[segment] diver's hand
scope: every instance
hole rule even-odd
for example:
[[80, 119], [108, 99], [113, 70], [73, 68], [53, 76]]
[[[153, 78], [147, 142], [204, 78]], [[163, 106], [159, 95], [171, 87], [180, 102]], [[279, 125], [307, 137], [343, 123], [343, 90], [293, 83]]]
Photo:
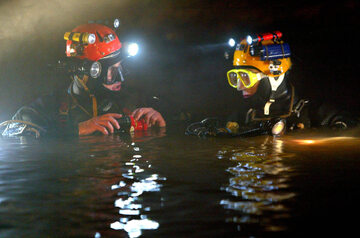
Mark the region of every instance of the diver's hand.
[[138, 108], [133, 111], [132, 116], [133, 116], [135, 120], [140, 120], [138, 119], [143, 118], [148, 126], [154, 126], [156, 125], [160, 127], [165, 127], [166, 125], [166, 123], [164, 119], [160, 113], [152, 108]]
[[119, 123], [116, 119], [116, 118], [120, 118], [123, 116], [121, 114], [113, 113], [110, 113], [95, 117], [94, 117], [86, 121], [78, 123], [79, 131], [79, 135], [88, 135], [93, 133], [97, 131], [101, 132], [103, 134], [107, 135], [110, 133], [114, 133], [114, 126], [116, 129], [120, 129]]

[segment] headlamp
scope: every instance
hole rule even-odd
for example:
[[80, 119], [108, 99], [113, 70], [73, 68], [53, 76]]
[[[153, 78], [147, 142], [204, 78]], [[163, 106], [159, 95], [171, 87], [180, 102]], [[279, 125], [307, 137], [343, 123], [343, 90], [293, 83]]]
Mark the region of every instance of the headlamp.
[[127, 45], [127, 50], [128, 56], [133, 56], [137, 55], [138, 51], [139, 51], [139, 47], [137, 43], [131, 43]]
[[138, 54], [139, 50], [139, 45], [137, 43], [131, 42], [125, 42], [124, 41], [123, 46], [121, 49], [122, 58], [121, 61], [125, 61], [127, 58], [132, 57]]
[[230, 47], [234, 47], [236, 43], [234, 39], [232, 38], [230, 38], [228, 42], [228, 44]]
[[253, 37], [249, 35], [246, 37], [246, 41], [250, 46], [253, 42]]
[[[78, 62], [78, 66], [75, 66], [74, 71], [76, 73], [81, 73], [89, 76], [94, 79], [99, 80], [103, 83], [109, 85], [113, 84], [117, 82], [123, 82], [124, 80], [121, 67], [120, 67], [119, 63], [116, 63], [112, 65], [108, 65], [112, 63], [108, 62], [90, 61], [87, 60], [83, 61], [77, 60]], [[111, 79], [108, 79], [107, 76], [110, 72], [111, 75]]]
[[93, 20], [89, 20], [88, 22], [89, 24], [93, 23], [105, 25], [109, 27], [114, 29], [115, 30], [120, 27], [121, 23], [121, 20], [118, 18], [111, 18], [113, 19]]
[[236, 88], [238, 87], [239, 82], [241, 82], [245, 88], [250, 88], [254, 86], [257, 82], [263, 78], [263, 74], [259, 72], [259, 73], [253, 71], [248, 69], [233, 69], [227, 72], [227, 74], [228, 82], [231, 87]]
[[116, 18], [115, 20], [114, 18], [113, 26], [115, 29], [119, 27], [120, 25], [120, 20]]
[[97, 78], [99, 78], [102, 72], [102, 66], [100, 62], [96, 61], [85, 60], [81, 60], [76, 58], [70, 58], [68, 64], [69, 62], [69, 71], [74, 73], [78, 75], [82, 75], [84, 74], [96, 79]]
[[284, 120], [281, 120], [279, 121], [273, 125], [272, 129], [271, 130], [272, 135], [277, 136], [282, 135], [285, 130], [285, 124]]
[[101, 72], [101, 64], [99, 62], [95, 61], [96, 62], [93, 62], [90, 68], [90, 76], [93, 78], [98, 78], [100, 76]]
[[248, 35], [246, 39], [247, 43], [250, 45], [261, 42], [262, 41], [273, 40], [277, 40], [282, 37], [282, 33], [280, 31], [276, 31], [272, 33], [267, 33], [256, 35]]

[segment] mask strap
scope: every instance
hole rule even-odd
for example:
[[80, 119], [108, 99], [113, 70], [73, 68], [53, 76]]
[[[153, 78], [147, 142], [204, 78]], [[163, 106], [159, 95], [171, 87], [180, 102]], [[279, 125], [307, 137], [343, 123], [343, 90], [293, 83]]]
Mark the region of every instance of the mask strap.
[[263, 76], [267, 76], [262, 73], [257, 73], [256, 75], [257, 77], [258, 82], [259, 81], [263, 78], [265, 77]]

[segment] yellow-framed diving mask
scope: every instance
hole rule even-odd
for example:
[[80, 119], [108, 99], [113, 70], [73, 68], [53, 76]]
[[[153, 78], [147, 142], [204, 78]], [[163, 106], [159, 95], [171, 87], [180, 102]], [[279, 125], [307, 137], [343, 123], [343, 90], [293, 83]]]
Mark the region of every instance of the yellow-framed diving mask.
[[227, 76], [228, 82], [231, 87], [236, 88], [238, 87], [239, 82], [241, 82], [245, 88], [250, 88], [252, 87], [265, 76], [264, 74], [258, 71], [250, 69], [232, 69], [227, 72]]

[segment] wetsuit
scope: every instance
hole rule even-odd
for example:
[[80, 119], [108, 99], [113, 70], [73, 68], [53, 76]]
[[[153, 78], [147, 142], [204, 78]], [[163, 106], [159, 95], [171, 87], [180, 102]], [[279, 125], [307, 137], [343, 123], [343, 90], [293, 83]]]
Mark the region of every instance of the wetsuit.
[[[239, 105], [227, 119], [227, 121], [237, 122], [242, 127], [258, 127], [259, 123], [277, 118], [282, 118], [287, 120], [293, 124], [302, 123], [307, 126], [310, 126], [310, 122], [306, 110], [304, 110], [308, 101], [302, 100], [299, 97], [294, 87], [289, 80], [289, 73], [286, 73], [283, 81], [274, 93], [271, 90], [271, 86], [268, 79], [262, 79], [259, 85], [256, 93], [252, 97], [244, 99], [243, 103]], [[274, 100], [269, 105], [267, 114], [266, 112], [265, 106], [269, 100], [270, 96]], [[297, 107], [301, 111], [296, 111]]]
[[[252, 96], [243, 100], [229, 117], [218, 120], [211, 118], [189, 125], [186, 130], [186, 134], [191, 135], [208, 136], [229, 135], [233, 136], [242, 135], [253, 135], [269, 133], [269, 129], [273, 126], [276, 121], [281, 120], [285, 121], [287, 131], [312, 127], [331, 127], [346, 128], [358, 125], [358, 121], [354, 116], [331, 105], [327, 104], [315, 104], [308, 100], [301, 99], [289, 79], [289, 71], [284, 75], [284, 79], [275, 92], [272, 92], [270, 82], [266, 79], [262, 79], [259, 85], [256, 93]], [[268, 102], [268, 108], [265, 106]], [[269, 103], [270, 99], [274, 99]]]
[[310, 100], [306, 100], [299, 97], [297, 92], [289, 79], [289, 72], [287, 72], [283, 81], [280, 85], [276, 92], [271, 95], [275, 100], [269, 108], [269, 113], [267, 116], [264, 112], [264, 106], [269, 100], [271, 92], [271, 87], [269, 81], [262, 79], [255, 95], [245, 100], [245, 102], [226, 120], [238, 122], [240, 126], [251, 127], [257, 127], [261, 123], [265, 121], [282, 118], [286, 120], [287, 128], [291, 130], [297, 128], [320, 127], [338, 127], [343, 128], [353, 127], [358, 124], [358, 119], [353, 115], [336, 107], [335, 106], [325, 102], [319, 103], [315, 103]]
[[[93, 102], [89, 95], [84, 92], [79, 95], [72, 93], [72, 85], [70, 85], [69, 89], [53, 93], [39, 98], [30, 104], [22, 107], [16, 112], [12, 119], [15, 120], [2, 132], [3, 136], [9, 136], [33, 134], [34, 130], [42, 136], [54, 136], [58, 137], [65, 136], [78, 136], [78, 123], [91, 119], [93, 116]], [[99, 116], [107, 113], [113, 113], [128, 114], [138, 106], [134, 99], [135, 98], [134, 94], [130, 94], [127, 90], [122, 90], [121, 93], [117, 93], [109, 92], [96, 94], [97, 104], [97, 112]], [[23, 121], [31, 123], [29, 125], [16, 121]]]

